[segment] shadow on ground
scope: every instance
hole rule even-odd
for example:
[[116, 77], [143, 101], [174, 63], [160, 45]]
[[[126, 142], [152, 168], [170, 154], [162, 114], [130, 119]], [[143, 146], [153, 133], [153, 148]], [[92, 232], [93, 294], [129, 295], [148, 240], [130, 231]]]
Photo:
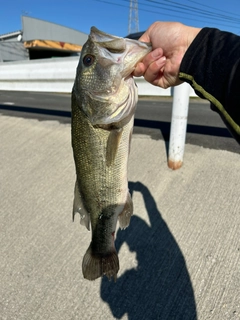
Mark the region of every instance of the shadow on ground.
[[164, 320], [188, 320], [197, 318], [194, 294], [184, 258], [179, 247], [164, 221], [148, 188], [139, 182], [134, 183], [130, 181], [129, 188], [134, 198], [134, 192], [141, 192], [143, 197], [150, 221], [151, 227], [143, 220], [135, 215], [131, 219], [130, 225], [125, 231], [119, 230], [117, 234], [116, 247], [118, 252], [125, 241], [132, 252], [136, 252], [137, 267], [126, 271], [123, 275], [118, 278], [116, 284], [104, 277], [101, 284], [101, 298], [108, 303], [112, 313], [115, 318], [120, 319], [126, 312], [129, 320], [140, 320], [142, 319], [155, 320], [159, 319]]
[[[187, 124], [187, 132], [189, 133], [205, 135], [220, 137], [232, 138], [231, 134], [227, 128], [216, 127], [203, 125], [191, 124]], [[165, 141], [169, 141], [171, 124], [172, 123], [168, 122], [155, 120], [151, 120], [139, 119], [135, 118], [134, 124], [136, 127], [140, 127], [156, 129], [160, 129], [163, 137]]]
[[[71, 111], [58, 110], [52, 109], [30, 107], [20, 106], [12, 105], [14, 106], [4, 105], [0, 105], [1, 114], [5, 114], [9, 115], [26, 117], [27, 114], [29, 118], [39, 119], [41, 115], [45, 116], [50, 116], [57, 117], [60, 122], [64, 121], [64, 118], [68, 118], [70, 123]], [[208, 126], [187, 124], [187, 132], [197, 134], [211, 135], [212, 136], [233, 138], [227, 128], [223, 128]], [[164, 140], [167, 141], [169, 140], [170, 128], [171, 123], [165, 121], [151, 120], [141, 119], [135, 118], [134, 123], [135, 126], [138, 127], [148, 128], [161, 130]]]
[[[187, 128], [186, 143], [189, 144], [198, 145], [207, 148], [224, 150], [239, 153], [239, 144], [235, 141], [226, 127], [218, 127], [199, 124], [192, 124], [188, 123]], [[56, 107], [52, 109], [45, 106], [40, 108], [12, 105], [8, 105], [0, 104], [0, 114], [9, 116], [36, 119], [40, 121], [47, 121], [45, 120], [58, 121], [61, 123], [67, 124], [71, 123], [71, 116], [70, 105], [68, 110], [60, 110]], [[166, 151], [168, 157], [170, 129], [171, 124], [169, 121], [165, 121], [142, 119], [137, 118], [137, 113], [134, 122], [134, 134], [144, 134], [149, 136], [155, 140], [161, 140], [165, 141]]]

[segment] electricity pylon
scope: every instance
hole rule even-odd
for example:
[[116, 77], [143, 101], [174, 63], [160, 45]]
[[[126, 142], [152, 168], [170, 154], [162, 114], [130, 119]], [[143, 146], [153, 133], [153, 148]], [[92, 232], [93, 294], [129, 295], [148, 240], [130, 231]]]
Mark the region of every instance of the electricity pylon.
[[130, 34], [134, 33], [139, 32], [139, 28], [138, 11], [138, 4], [137, 0], [130, 0], [130, 4], [129, 19], [128, 30], [128, 34]]

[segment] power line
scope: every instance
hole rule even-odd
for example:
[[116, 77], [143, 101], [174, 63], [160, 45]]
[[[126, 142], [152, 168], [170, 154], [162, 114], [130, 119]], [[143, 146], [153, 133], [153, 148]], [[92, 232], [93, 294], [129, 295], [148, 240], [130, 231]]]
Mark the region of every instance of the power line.
[[[155, 6], [160, 8], [159, 4], [160, 5], [170, 8], [176, 8], [180, 10], [174, 10], [172, 11], [181, 12], [191, 12], [195, 13], [199, 16], [208, 17], [209, 15], [212, 19], [213, 18], [215, 17], [216, 20], [223, 19], [233, 21], [240, 23], [240, 19], [238, 17], [238, 19], [234, 17], [229, 16], [207, 10], [206, 10], [180, 3], [177, 2], [172, 0], [165, 0], [161, 1], [153, 0], [147, 0], [147, 2], [158, 4], [158, 6]], [[215, 12], [217, 10], [216, 8]]]
[[[178, 3], [175, 4], [171, 1], [165, 1], [168, 3], [159, 2], [161, 1], [146, 0], [146, 2], [138, 2], [138, 10], [150, 13], [163, 15], [163, 11], [170, 12], [174, 14], [169, 14], [164, 12], [164, 16], [169, 16], [173, 18], [177, 18], [179, 19], [186, 18], [190, 21], [206, 22], [209, 23], [209, 19], [211, 19], [211, 25], [213, 21], [217, 21], [217, 22], [221, 21], [221, 25], [234, 28], [239, 28], [240, 23], [240, 19], [236, 19], [235, 17], [227, 16], [223, 18], [220, 14], [209, 11], [204, 10], [194, 7], [182, 5]], [[107, 0], [95, 0], [95, 1], [117, 6], [124, 7], [129, 7], [123, 4], [123, 2], [129, 2], [129, 0], [119, 0], [118, 3]], [[142, 7], [149, 7], [149, 1], [155, 5], [151, 4], [150, 8], [154, 8], [161, 9], [161, 11], [155, 10], [151, 10]], [[195, 18], [195, 16], [203, 19], [200, 20]], [[176, 15], [175, 13], [180, 13], [180, 15]], [[190, 13], [192, 17], [188, 17]], [[234, 26], [234, 24], [237, 25], [238, 26]], [[192, 13], [194, 13], [194, 17], [193, 15]]]
[[202, 3], [196, 2], [198, 1], [190, 0], [186, 0], [188, 1], [196, 4], [200, 6], [203, 6], [208, 8], [213, 9], [216, 11], [227, 13], [232, 15], [239, 16], [239, 14], [238, 14], [224, 10], [223, 10], [216, 8], [213, 7]]

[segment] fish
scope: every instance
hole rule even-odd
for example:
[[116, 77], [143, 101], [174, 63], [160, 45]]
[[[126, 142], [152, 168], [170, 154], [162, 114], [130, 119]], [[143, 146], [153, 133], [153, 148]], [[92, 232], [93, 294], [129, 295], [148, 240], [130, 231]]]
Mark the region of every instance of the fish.
[[73, 217], [78, 213], [80, 214], [80, 223], [92, 232], [91, 242], [82, 260], [82, 269], [83, 277], [88, 280], [94, 280], [105, 275], [110, 279], [116, 280], [119, 269], [119, 259], [114, 245], [117, 220], [121, 229], [125, 229], [129, 225], [133, 210], [133, 205], [128, 186], [127, 171], [134, 117], [138, 96], [138, 92], [132, 74], [136, 64], [151, 50], [151, 45], [143, 42], [111, 35], [99, 30], [95, 27], [91, 27], [90, 33], [86, 42], [83, 46], [76, 72], [71, 98], [71, 139], [76, 172], [76, 181], [74, 190]]

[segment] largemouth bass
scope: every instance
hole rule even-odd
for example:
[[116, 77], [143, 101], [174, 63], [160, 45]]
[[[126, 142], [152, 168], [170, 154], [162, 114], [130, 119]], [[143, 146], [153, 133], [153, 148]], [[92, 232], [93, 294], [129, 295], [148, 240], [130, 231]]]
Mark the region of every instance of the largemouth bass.
[[80, 223], [92, 230], [92, 240], [82, 261], [82, 270], [84, 278], [93, 280], [104, 275], [116, 279], [119, 268], [119, 261], [114, 244], [116, 226], [119, 219], [120, 228], [125, 228], [129, 225], [131, 216], [133, 212], [133, 204], [128, 190], [127, 169], [133, 125], [134, 114], [138, 97], [136, 86], [131, 75], [137, 62], [143, 58], [151, 49], [150, 45], [134, 40], [113, 36], [100, 31], [92, 26], [88, 40], [83, 46], [77, 70], [76, 77], [72, 92], [72, 145], [77, 177], [75, 187], [75, 192], [73, 208], [73, 218], [77, 211], [80, 215]]

